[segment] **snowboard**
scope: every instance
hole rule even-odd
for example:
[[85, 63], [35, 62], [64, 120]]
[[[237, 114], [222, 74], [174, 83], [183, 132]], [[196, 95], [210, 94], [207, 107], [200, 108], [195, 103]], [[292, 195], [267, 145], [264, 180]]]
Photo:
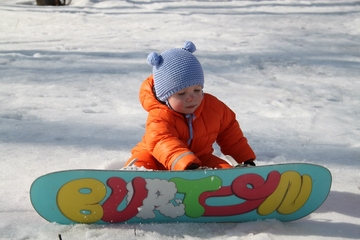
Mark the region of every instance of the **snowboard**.
[[149, 171], [127, 170], [69, 170], [50, 173], [36, 179], [32, 184], [30, 191], [31, 202], [37, 213], [50, 222], [65, 224], [85, 223], [90, 224], [125, 223], [203, 222], [241, 222], [265, 219], [276, 219], [280, 221], [292, 221], [305, 217], [319, 208], [326, 199], [330, 190], [332, 179], [330, 171], [324, 167], [312, 164], [296, 163], [294, 164], [282, 164], [225, 169], [211, 169], [180, 171]]

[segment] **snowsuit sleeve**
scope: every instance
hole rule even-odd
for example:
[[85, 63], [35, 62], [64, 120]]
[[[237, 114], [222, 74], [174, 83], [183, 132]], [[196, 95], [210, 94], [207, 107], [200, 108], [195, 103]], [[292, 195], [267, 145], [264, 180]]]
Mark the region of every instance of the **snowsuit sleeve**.
[[230, 155], [239, 163], [249, 160], [255, 160], [256, 156], [252, 149], [249, 145], [247, 140], [244, 136], [236, 117], [235, 113], [228, 107], [224, 103], [223, 110], [223, 121], [217, 138], [217, 142], [221, 149], [221, 152], [225, 155]]
[[174, 125], [174, 121], [170, 116], [166, 114], [162, 114], [162, 110], [155, 110], [150, 112], [147, 122], [145, 140], [148, 151], [160, 162], [168, 169], [175, 170], [183, 170], [193, 163], [201, 165], [201, 161], [189, 150], [184, 142], [180, 140], [180, 137], [178, 132], [173, 125]]

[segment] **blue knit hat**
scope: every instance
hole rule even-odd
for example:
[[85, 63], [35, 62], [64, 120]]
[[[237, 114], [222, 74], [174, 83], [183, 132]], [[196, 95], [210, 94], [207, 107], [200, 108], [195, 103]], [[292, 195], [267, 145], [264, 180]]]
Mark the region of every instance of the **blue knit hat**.
[[195, 45], [191, 41], [186, 41], [183, 48], [178, 48], [170, 49], [160, 54], [160, 55], [155, 52], [150, 53], [147, 59], [149, 64], [153, 66], [154, 85], [156, 96], [160, 101], [167, 102], [168, 98], [178, 91], [191, 86], [198, 85], [204, 86], [204, 74], [200, 63], [192, 53], [196, 51]]

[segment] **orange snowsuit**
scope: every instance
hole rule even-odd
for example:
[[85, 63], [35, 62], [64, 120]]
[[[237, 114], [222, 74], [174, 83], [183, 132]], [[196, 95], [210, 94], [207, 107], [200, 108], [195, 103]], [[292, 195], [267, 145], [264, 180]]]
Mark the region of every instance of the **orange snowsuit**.
[[239, 163], [249, 160], [254, 160], [256, 157], [243, 134], [238, 123], [234, 112], [222, 102], [212, 95], [205, 93], [201, 104], [195, 111], [191, 117], [185, 115], [174, 111], [165, 104], [157, 100], [153, 90], [154, 81], [152, 75], [142, 83], [139, 95], [140, 101], [144, 109], [149, 112], [146, 124], [146, 131], [141, 141], [131, 151], [132, 155], [125, 165], [145, 166], [145, 168], [159, 170], [184, 170], [192, 164], [196, 164], [213, 168], [230, 168], [231, 166], [224, 160], [212, 154], [213, 152], [213, 143], [217, 142], [222, 153], [231, 156]]

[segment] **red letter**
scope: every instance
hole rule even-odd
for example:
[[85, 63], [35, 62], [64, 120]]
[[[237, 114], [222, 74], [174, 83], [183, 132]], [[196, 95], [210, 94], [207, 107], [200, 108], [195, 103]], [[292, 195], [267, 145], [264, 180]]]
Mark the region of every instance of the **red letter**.
[[[270, 172], [266, 181], [260, 176], [256, 174], [248, 174], [242, 175], [236, 178], [233, 182], [231, 186], [222, 187], [218, 190], [211, 192], [205, 192], [200, 195], [199, 201], [201, 205], [205, 207], [205, 212], [202, 216], [228, 216], [237, 215], [249, 212], [256, 209], [276, 188], [280, 180], [280, 173], [276, 171]], [[209, 206], [205, 203], [207, 199], [213, 197], [223, 197], [230, 196], [235, 195], [240, 198], [248, 201], [239, 204], [226, 206]], [[251, 188], [248, 187], [250, 184]]]
[[108, 179], [107, 184], [112, 190], [112, 192], [108, 199], [106, 200], [102, 206], [104, 211], [104, 214], [102, 220], [106, 222], [116, 223], [119, 222], [123, 222], [128, 220], [135, 216], [139, 212], [138, 208], [142, 206], [142, 201], [146, 198], [147, 194], [146, 183], [145, 179], [139, 177], [133, 178], [132, 182], [134, 190], [134, 193], [131, 200], [123, 211], [117, 211], [117, 208], [123, 200], [126, 195], [127, 195], [128, 191], [126, 188], [126, 182], [122, 179], [117, 177], [113, 177]]

